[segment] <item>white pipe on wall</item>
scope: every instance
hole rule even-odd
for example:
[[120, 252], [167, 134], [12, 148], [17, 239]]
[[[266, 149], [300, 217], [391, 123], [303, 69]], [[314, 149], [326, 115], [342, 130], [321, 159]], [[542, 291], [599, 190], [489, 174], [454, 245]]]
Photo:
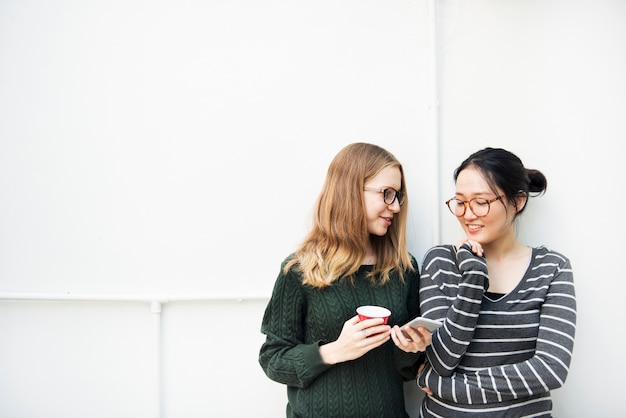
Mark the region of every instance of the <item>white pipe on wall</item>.
[[176, 295], [158, 294], [141, 294], [137, 295], [121, 294], [83, 294], [61, 293], [38, 293], [16, 292], [0, 292], [0, 300], [63, 301], [87, 301], [110, 302], [141, 302], [150, 303], [155, 301], [160, 303], [194, 301], [235, 301], [239, 302], [255, 300], [269, 300], [269, 295], [261, 294], [183, 294]]
[[138, 295], [118, 294], [92, 294], [48, 293], [0, 292], [0, 300], [47, 301], [77, 301], [112, 302], [150, 303], [151, 311], [153, 315], [153, 328], [155, 372], [154, 382], [156, 398], [155, 413], [155, 418], [162, 418], [162, 351], [161, 320], [162, 304], [170, 302], [201, 301], [233, 301], [237, 302], [269, 300], [269, 296], [258, 294], [186, 294], [175, 295], [153, 294]]
[[155, 355], [155, 381], [156, 409], [155, 416], [158, 418], [162, 418], [162, 349], [161, 326], [161, 318], [162, 306], [160, 302], [156, 301], [151, 301], [151, 311], [153, 315], [153, 331]]

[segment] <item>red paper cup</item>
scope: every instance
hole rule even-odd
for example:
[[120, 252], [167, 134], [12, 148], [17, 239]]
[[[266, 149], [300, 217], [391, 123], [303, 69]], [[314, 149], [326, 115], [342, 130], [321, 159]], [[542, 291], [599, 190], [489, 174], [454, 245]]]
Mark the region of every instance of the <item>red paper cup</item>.
[[356, 311], [361, 321], [366, 319], [377, 318], [384, 318], [384, 324], [387, 324], [391, 313], [389, 309], [379, 306], [369, 305], [364, 305], [366, 306], [361, 306], [356, 309]]

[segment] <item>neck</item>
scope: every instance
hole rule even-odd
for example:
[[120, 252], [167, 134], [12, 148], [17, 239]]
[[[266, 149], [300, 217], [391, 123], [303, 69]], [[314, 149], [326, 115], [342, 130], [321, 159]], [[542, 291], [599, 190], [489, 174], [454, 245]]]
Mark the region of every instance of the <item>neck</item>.
[[494, 261], [501, 260], [505, 259], [513, 255], [517, 254], [525, 248], [525, 246], [514, 238], [516, 237], [504, 237], [501, 239], [488, 244], [483, 247], [485, 253], [485, 257]]
[[377, 260], [376, 254], [373, 249], [374, 248], [369, 247], [366, 249], [366, 253], [363, 258], [362, 263], [364, 265], [372, 265], [376, 264], [376, 258]]

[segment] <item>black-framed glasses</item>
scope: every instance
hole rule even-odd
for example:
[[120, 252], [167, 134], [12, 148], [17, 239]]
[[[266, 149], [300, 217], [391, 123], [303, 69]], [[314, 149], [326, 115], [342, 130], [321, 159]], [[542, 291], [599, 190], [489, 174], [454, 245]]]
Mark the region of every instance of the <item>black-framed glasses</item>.
[[490, 210], [490, 204], [504, 197], [503, 194], [492, 199], [474, 198], [468, 201], [463, 201], [456, 198], [451, 198], [445, 202], [452, 214], [458, 217], [460, 217], [464, 215], [468, 206], [474, 214], [475, 216], [480, 217], [486, 216]]
[[401, 207], [404, 203], [405, 199], [404, 191], [399, 191], [392, 188], [380, 189], [368, 187], [364, 187], [364, 190], [377, 192], [383, 194], [384, 203], [388, 205], [392, 205], [396, 199]]

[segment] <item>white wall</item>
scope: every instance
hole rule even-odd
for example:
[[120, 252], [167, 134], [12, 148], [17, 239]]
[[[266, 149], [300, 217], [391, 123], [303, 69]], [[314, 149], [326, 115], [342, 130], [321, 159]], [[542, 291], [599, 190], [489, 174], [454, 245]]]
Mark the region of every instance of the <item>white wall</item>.
[[[331, 157], [348, 142], [366, 140], [388, 147], [406, 166], [410, 200], [410, 249], [419, 258], [436, 241], [455, 242], [460, 228], [441, 202], [453, 193], [452, 170], [469, 153], [487, 145], [507, 147], [548, 176], [548, 194], [532, 201], [520, 224], [520, 236], [531, 245], [546, 244], [570, 256], [574, 265], [579, 305], [579, 325], [573, 363], [567, 385], [555, 392], [555, 416], [624, 416], [617, 377], [626, 372], [617, 341], [617, 318], [623, 318], [618, 297], [623, 292], [618, 251], [624, 228], [619, 221], [619, 179], [626, 107], [626, 3], [620, 0], [528, 1], [499, 0], [437, 1], [437, 75], [430, 77], [429, 1], [276, 1], [183, 2], [6, 0], [0, 4], [0, 288], [2, 295], [29, 294], [135, 296], [145, 302], [0, 301], [0, 417], [121, 417], [282, 416], [286, 397], [284, 387], [266, 379], [257, 362], [260, 320], [281, 260], [292, 250], [307, 230], [310, 212]], [[438, 80], [439, 122], [433, 127], [432, 86]], [[150, 312], [150, 295], [164, 302], [161, 315]], [[420, 397], [408, 383], [409, 407], [413, 412]]]

